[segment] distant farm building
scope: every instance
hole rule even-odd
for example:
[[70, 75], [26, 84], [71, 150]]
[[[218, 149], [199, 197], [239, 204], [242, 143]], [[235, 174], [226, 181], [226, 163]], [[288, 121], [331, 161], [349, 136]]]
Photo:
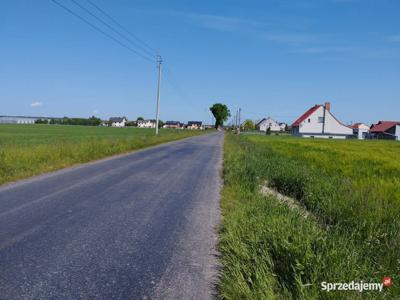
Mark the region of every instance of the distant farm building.
[[155, 128], [156, 126], [156, 120], [152, 119], [148, 119], [146, 120], [138, 120], [137, 123], [137, 127], [142, 128]]
[[331, 112], [331, 106], [329, 102], [326, 102], [325, 105], [316, 105], [312, 107], [308, 110], [302, 115], [291, 125], [292, 129], [292, 134], [298, 136], [316, 138], [329, 138], [344, 139], [353, 135], [353, 129], [350, 127], [345, 125], [335, 118]]
[[183, 124], [178, 121], [166, 121], [165, 125], [162, 127], [167, 128], [172, 128], [179, 129], [183, 127]]
[[373, 124], [370, 129], [370, 136], [371, 138], [382, 139], [389, 139], [400, 140], [400, 121], [380, 121], [376, 124]]
[[363, 123], [356, 123], [350, 126], [353, 130], [353, 135], [359, 139], [365, 139], [368, 135], [370, 127]]
[[202, 124], [202, 122], [200, 121], [189, 121], [187, 125], [187, 129], [203, 129]]
[[38, 120], [50, 120], [50, 118], [44, 117], [40, 117], [20, 116], [0, 116], [0, 124], [36, 124], [34, 123]]
[[270, 117], [266, 118], [264, 118], [259, 121], [256, 123], [256, 127], [261, 131], [266, 132], [269, 128], [271, 132], [277, 132], [281, 131], [281, 127], [279, 123]]
[[109, 122], [112, 127], [125, 127], [127, 120], [125, 117], [113, 117], [109, 119]]

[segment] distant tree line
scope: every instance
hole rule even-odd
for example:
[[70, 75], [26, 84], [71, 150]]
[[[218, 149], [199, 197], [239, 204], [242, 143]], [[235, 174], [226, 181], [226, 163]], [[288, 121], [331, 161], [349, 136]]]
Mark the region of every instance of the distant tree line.
[[89, 118], [70, 118], [66, 117], [62, 118], [53, 118], [49, 120], [47, 119], [39, 119], [35, 121], [35, 124], [46, 124], [67, 125], [71, 125], [92, 126], [99, 126], [101, 123], [101, 119], [97, 118], [93, 116]]

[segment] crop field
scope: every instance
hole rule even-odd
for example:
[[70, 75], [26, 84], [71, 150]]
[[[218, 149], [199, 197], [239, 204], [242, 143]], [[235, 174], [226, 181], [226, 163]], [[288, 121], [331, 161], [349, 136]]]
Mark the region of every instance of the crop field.
[[[227, 134], [225, 138], [224, 169], [224, 188], [222, 194], [222, 222], [219, 249], [221, 253], [222, 273], [219, 289], [222, 298], [231, 299], [400, 299], [400, 143], [393, 141], [319, 140], [283, 137]], [[321, 282], [340, 283], [360, 282], [381, 283], [385, 276], [391, 277], [394, 283], [380, 292], [374, 291], [322, 291]], [[274, 196], [262, 195], [261, 186], [266, 186], [294, 199], [296, 206], [291, 206]]]
[[185, 130], [161, 129], [159, 136], [155, 135], [154, 129], [120, 128], [81, 126], [41, 125], [0, 125], [0, 184], [73, 165], [98, 159], [115, 154], [122, 153], [137, 149], [204, 133], [203, 131]]

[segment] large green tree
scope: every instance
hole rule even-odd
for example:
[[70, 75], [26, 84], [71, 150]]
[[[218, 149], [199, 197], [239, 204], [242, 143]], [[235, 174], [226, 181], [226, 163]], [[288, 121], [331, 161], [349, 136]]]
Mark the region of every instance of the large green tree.
[[226, 121], [230, 116], [230, 112], [228, 108], [225, 104], [219, 103], [215, 103], [214, 105], [210, 107], [210, 111], [211, 111], [215, 119], [215, 128], [217, 128], [221, 126], [223, 126], [224, 121]]

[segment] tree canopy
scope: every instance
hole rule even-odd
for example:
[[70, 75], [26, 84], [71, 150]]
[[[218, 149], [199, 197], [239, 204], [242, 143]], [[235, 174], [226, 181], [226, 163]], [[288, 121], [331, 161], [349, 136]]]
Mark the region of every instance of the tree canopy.
[[210, 110], [215, 118], [215, 128], [217, 128], [221, 126], [223, 126], [224, 121], [226, 121], [230, 116], [230, 112], [228, 108], [225, 104], [219, 103], [215, 103], [214, 105], [210, 107]]
[[246, 130], [251, 130], [255, 129], [255, 125], [253, 121], [249, 119], [246, 119], [243, 124], [243, 129]]

